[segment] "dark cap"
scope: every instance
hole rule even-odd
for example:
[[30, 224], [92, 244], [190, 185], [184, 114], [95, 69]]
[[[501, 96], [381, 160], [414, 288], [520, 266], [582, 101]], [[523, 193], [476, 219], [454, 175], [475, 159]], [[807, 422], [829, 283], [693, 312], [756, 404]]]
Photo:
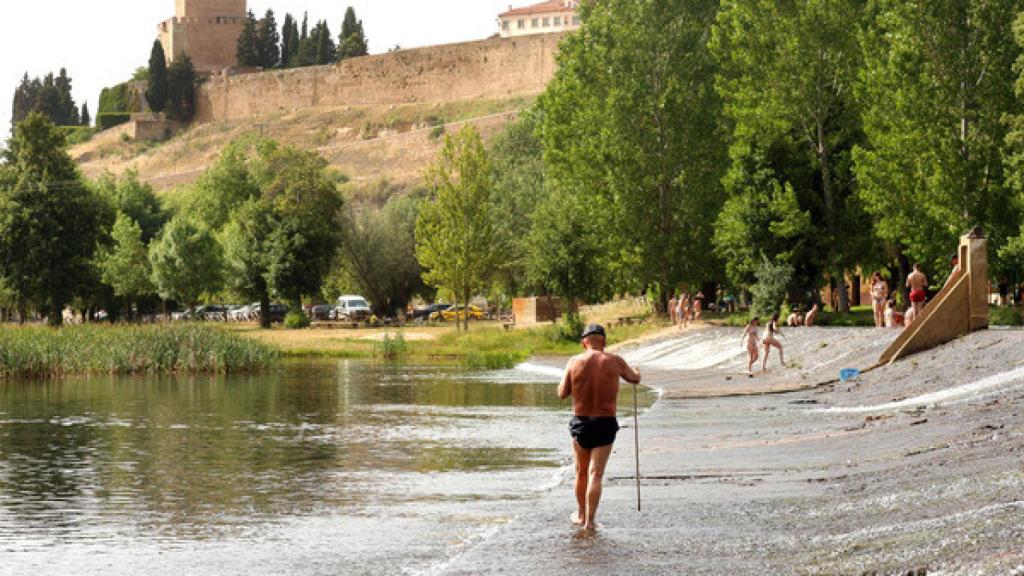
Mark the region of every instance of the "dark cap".
[[585, 329], [582, 334], [580, 338], [581, 340], [593, 335], [598, 335], [602, 337], [606, 337], [605, 329], [601, 325], [597, 324], [589, 324]]

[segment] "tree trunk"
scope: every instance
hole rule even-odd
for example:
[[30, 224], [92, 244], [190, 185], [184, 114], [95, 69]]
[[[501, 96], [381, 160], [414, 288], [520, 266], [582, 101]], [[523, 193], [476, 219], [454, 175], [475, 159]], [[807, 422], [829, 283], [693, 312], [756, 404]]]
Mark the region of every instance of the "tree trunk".
[[261, 295], [260, 304], [260, 320], [259, 324], [262, 329], [269, 329], [271, 326], [271, 322], [269, 313], [270, 311], [270, 297], [268, 291], [266, 291]]
[[841, 271], [837, 278], [837, 306], [839, 312], [850, 312], [850, 297], [848, 287], [844, 273]]
[[[465, 294], [464, 303], [463, 331], [468, 333], [469, 317], [469, 303], [471, 296], [468, 290]], [[456, 318], [457, 323], [459, 318]]]
[[48, 317], [48, 325], [52, 327], [61, 327], [63, 323], [63, 310], [64, 306], [58, 297], [52, 297], [51, 300], [50, 313]]
[[[827, 144], [823, 119], [817, 117], [817, 152], [819, 160], [822, 182], [822, 187], [826, 221], [833, 253], [836, 249], [834, 243], [838, 240], [837, 233], [835, 201], [832, 178], [831, 152]], [[838, 302], [839, 312], [849, 312], [849, 296], [846, 289], [845, 272], [840, 268], [834, 271], [837, 281], [837, 286], [839, 298]]]

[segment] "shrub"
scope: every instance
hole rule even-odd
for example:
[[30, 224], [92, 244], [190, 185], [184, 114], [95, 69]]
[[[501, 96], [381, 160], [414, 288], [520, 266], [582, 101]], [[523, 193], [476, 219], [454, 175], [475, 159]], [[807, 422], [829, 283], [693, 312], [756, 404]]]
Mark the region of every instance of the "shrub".
[[574, 342], [578, 342], [585, 327], [584, 321], [578, 314], [570, 318], [568, 317], [562, 322], [548, 327], [546, 334], [547, 339], [553, 343]]
[[99, 113], [96, 117], [96, 125], [98, 130], [104, 130], [126, 123], [130, 120], [130, 114], [126, 113]]
[[305, 314], [300, 311], [292, 311], [287, 314], [284, 321], [285, 328], [290, 329], [301, 329], [308, 328], [311, 324], [310, 318]]
[[408, 346], [401, 332], [392, 338], [390, 333], [385, 333], [383, 339], [375, 345], [374, 355], [387, 360], [395, 360], [405, 355], [408, 351]]
[[101, 92], [99, 101], [98, 116], [104, 114], [121, 114], [130, 112], [129, 103], [129, 87], [128, 83], [122, 83], [112, 87], [104, 88]]
[[1024, 325], [1024, 320], [1021, 309], [1016, 307], [990, 307], [989, 312], [990, 324], [994, 326], [1019, 326]]
[[778, 313], [786, 296], [787, 288], [794, 271], [792, 266], [782, 263], [774, 263], [765, 258], [756, 272], [757, 282], [751, 289], [753, 300], [752, 312], [763, 318], [770, 318], [773, 314]]
[[85, 126], [63, 126], [59, 128], [64, 134], [67, 144], [71, 146], [88, 142], [92, 137], [94, 133], [93, 127]]
[[432, 129], [429, 134], [429, 140], [437, 140], [444, 136], [446, 132], [445, 126], [441, 125], [442, 126], [437, 126]]

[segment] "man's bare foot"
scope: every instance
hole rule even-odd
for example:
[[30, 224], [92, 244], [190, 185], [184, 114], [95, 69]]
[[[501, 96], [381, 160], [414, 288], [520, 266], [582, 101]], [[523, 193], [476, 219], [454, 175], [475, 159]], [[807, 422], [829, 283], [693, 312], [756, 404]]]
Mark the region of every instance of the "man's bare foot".
[[570, 519], [572, 524], [577, 525], [581, 525], [583, 524], [583, 520], [581, 516], [578, 512], [576, 512], [571, 514]]

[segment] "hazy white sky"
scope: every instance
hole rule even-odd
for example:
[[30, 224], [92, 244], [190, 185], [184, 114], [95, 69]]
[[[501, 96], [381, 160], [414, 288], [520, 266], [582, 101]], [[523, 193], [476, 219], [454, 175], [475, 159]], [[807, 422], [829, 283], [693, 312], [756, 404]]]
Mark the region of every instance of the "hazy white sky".
[[[4, 13], [0, 20], [0, 137], [5, 142], [9, 133], [13, 93], [25, 71], [32, 77], [65, 67], [72, 78], [76, 103], [88, 102], [91, 114], [95, 115], [100, 90], [129, 78], [135, 68], [146, 65], [158, 23], [174, 14], [174, 0], [17, 0], [4, 3]], [[351, 4], [362, 21], [373, 53], [383, 52], [397, 44], [405, 48], [487, 38], [497, 31], [496, 16], [511, 4], [528, 5], [537, 0], [249, 0], [249, 8], [260, 17], [269, 7], [274, 10], [279, 26], [287, 11], [299, 17], [307, 10], [311, 21], [327, 19], [332, 33], [338, 35], [345, 8]]]

